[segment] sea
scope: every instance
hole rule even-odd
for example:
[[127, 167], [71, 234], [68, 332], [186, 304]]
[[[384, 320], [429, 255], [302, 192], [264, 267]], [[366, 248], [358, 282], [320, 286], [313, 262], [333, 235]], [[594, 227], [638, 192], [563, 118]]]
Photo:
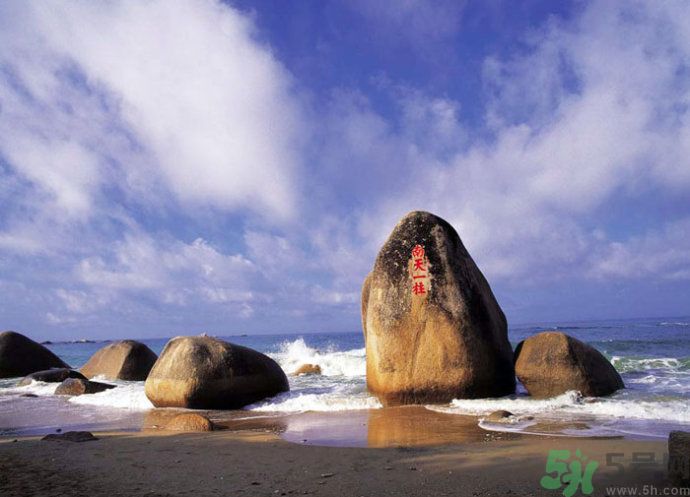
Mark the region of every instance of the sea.
[[[491, 431], [557, 436], [617, 436], [640, 439], [666, 438], [671, 430], [690, 430], [690, 317], [515, 325], [509, 328], [509, 338], [514, 348], [523, 339], [545, 330], [561, 331], [592, 345], [605, 355], [622, 376], [626, 388], [607, 398], [586, 398], [573, 391], [550, 399], [531, 399], [520, 384], [515, 395], [496, 399], [454, 400], [448, 404], [425, 406], [429, 411], [446, 415], [475, 416], [480, 429]], [[366, 389], [366, 359], [362, 332], [225, 336], [220, 338], [261, 351], [275, 359], [288, 374], [304, 363], [319, 364], [322, 375], [289, 376], [290, 391], [246, 407], [246, 414], [285, 417], [308, 412], [312, 420], [315, 413], [343, 414], [339, 419], [359, 420], [363, 412], [382, 409], [381, 404]], [[143, 382], [116, 381], [117, 388], [96, 394], [73, 397], [54, 396], [55, 384], [37, 382], [21, 387], [17, 387], [18, 379], [1, 379], [0, 384], [0, 436], [35, 435], [70, 429], [109, 430], [139, 430], [146, 415], [153, 407], [145, 395]], [[46, 345], [68, 364], [78, 368], [108, 342], [55, 343]], [[483, 417], [500, 408], [516, 414], [509, 423], [489, 423]], [[158, 354], [168, 339], [140, 339]]]

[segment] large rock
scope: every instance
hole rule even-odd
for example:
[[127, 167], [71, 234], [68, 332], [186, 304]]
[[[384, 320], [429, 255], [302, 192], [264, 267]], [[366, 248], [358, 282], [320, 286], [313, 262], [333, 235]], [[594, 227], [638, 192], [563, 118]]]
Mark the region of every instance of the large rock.
[[70, 368], [67, 364], [60, 359], [53, 353], [45, 347], [22, 335], [13, 331], [5, 331], [0, 334], [0, 378], [18, 377], [27, 375], [35, 372], [52, 368]]
[[91, 381], [85, 379], [75, 378], [68, 378], [61, 383], [55, 390], [55, 395], [69, 395], [76, 396], [86, 394], [92, 394], [101, 392], [110, 389], [115, 388], [115, 386], [103, 383]]
[[517, 376], [532, 397], [545, 398], [557, 396], [571, 390], [579, 391], [583, 396], [601, 396], [608, 395], [624, 387], [621, 377], [609, 361], [596, 349], [572, 337], [560, 332], [542, 332], [519, 343], [515, 352], [515, 366]]
[[156, 354], [144, 344], [133, 340], [125, 340], [112, 343], [98, 350], [81, 369], [82, 373], [89, 378], [96, 376], [102, 376], [111, 380], [144, 381], [157, 359]]
[[239, 408], [289, 389], [287, 378], [278, 364], [267, 356], [249, 348], [231, 344], [215, 338], [202, 336], [176, 337], [168, 342], [146, 380], [145, 387], [146, 395], [156, 407], [179, 407], [201, 409], [230, 409]]
[[373, 269], [364, 282], [362, 296], [362, 316], [366, 347], [368, 388], [386, 405], [422, 403], [444, 403], [456, 398], [477, 398], [502, 396], [515, 392], [515, 380], [511, 347], [508, 340], [506, 319], [487, 282], [467, 251], [453, 227], [441, 218], [426, 212], [411, 212], [399, 222], [379, 252]]
[[675, 486], [686, 487], [690, 487], [690, 432], [675, 431], [671, 431], [669, 435], [668, 444], [668, 452], [669, 456], [668, 465], [668, 474], [670, 482]]
[[25, 377], [19, 382], [18, 386], [30, 385], [34, 381], [38, 381], [50, 383], [59, 383], [68, 378], [78, 378], [86, 380], [87, 378], [78, 371], [66, 368], [57, 368], [53, 369], [35, 372]]

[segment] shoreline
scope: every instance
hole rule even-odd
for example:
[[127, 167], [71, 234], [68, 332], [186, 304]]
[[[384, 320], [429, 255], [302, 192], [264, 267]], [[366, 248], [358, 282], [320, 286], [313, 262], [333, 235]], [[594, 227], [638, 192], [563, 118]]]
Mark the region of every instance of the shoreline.
[[[546, 456], [551, 449], [579, 450], [590, 459], [600, 462], [593, 480], [596, 495], [604, 495], [604, 486], [620, 485], [629, 486], [654, 485], [660, 488], [667, 486], [666, 469], [662, 464], [667, 442], [617, 439], [570, 438], [522, 435], [509, 439], [499, 437], [429, 446], [347, 447], [310, 445], [286, 441], [268, 427], [246, 426], [242, 429], [229, 429], [205, 433], [177, 433], [149, 430], [136, 433], [96, 432], [97, 441], [78, 443], [41, 441], [40, 437], [2, 438], [0, 443], [0, 489], [3, 495], [109, 495], [321, 495], [325, 496], [434, 495], [561, 495], [540, 487], [539, 480], [544, 475]], [[632, 468], [632, 454], [652, 454], [659, 463], [652, 467]], [[607, 453], [624, 454], [616, 460], [624, 470], [606, 464]]]

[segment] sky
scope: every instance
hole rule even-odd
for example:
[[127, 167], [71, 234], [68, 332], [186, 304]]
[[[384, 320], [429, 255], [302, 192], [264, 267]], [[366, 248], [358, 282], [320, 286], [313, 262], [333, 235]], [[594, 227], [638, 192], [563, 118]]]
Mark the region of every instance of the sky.
[[380, 0], [226, 1], [201, 0], [23, 1], [0, 2], [0, 329], [13, 329], [40, 339], [159, 337], [189, 334], [348, 332], [360, 330], [360, 286], [395, 223], [410, 210], [428, 210], [451, 222], [489, 282], [511, 324], [690, 315], [690, 49], [690, 2]]

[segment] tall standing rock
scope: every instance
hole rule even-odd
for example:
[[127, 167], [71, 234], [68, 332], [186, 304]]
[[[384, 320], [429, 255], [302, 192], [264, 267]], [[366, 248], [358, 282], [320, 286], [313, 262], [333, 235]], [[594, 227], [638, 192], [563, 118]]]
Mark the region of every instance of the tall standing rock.
[[157, 355], [145, 344], [131, 340], [125, 340], [112, 343], [98, 350], [81, 369], [81, 373], [87, 377], [102, 376], [111, 380], [144, 381], [157, 360]]
[[173, 338], [168, 342], [145, 382], [145, 392], [150, 401], [157, 407], [177, 407], [199, 409], [229, 409], [240, 408], [289, 389], [287, 377], [278, 364], [271, 358], [252, 349], [225, 342], [211, 337], [199, 336]]
[[24, 376], [39, 371], [46, 370], [52, 368], [69, 368], [69, 366], [44, 346], [34, 341], [23, 335], [13, 331], [5, 331], [0, 334], [0, 378], [6, 378]]
[[447, 402], [455, 398], [477, 398], [502, 396], [515, 392], [515, 380], [511, 347], [508, 340], [506, 319], [484, 277], [465, 248], [453, 227], [441, 218], [427, 212], [414, 211], [408, 214], [399, 222], [378, 254], [373, 270], [364, 281], [362, 297], [362, 316], [366, 347], [368, 388], [386, 405]]

